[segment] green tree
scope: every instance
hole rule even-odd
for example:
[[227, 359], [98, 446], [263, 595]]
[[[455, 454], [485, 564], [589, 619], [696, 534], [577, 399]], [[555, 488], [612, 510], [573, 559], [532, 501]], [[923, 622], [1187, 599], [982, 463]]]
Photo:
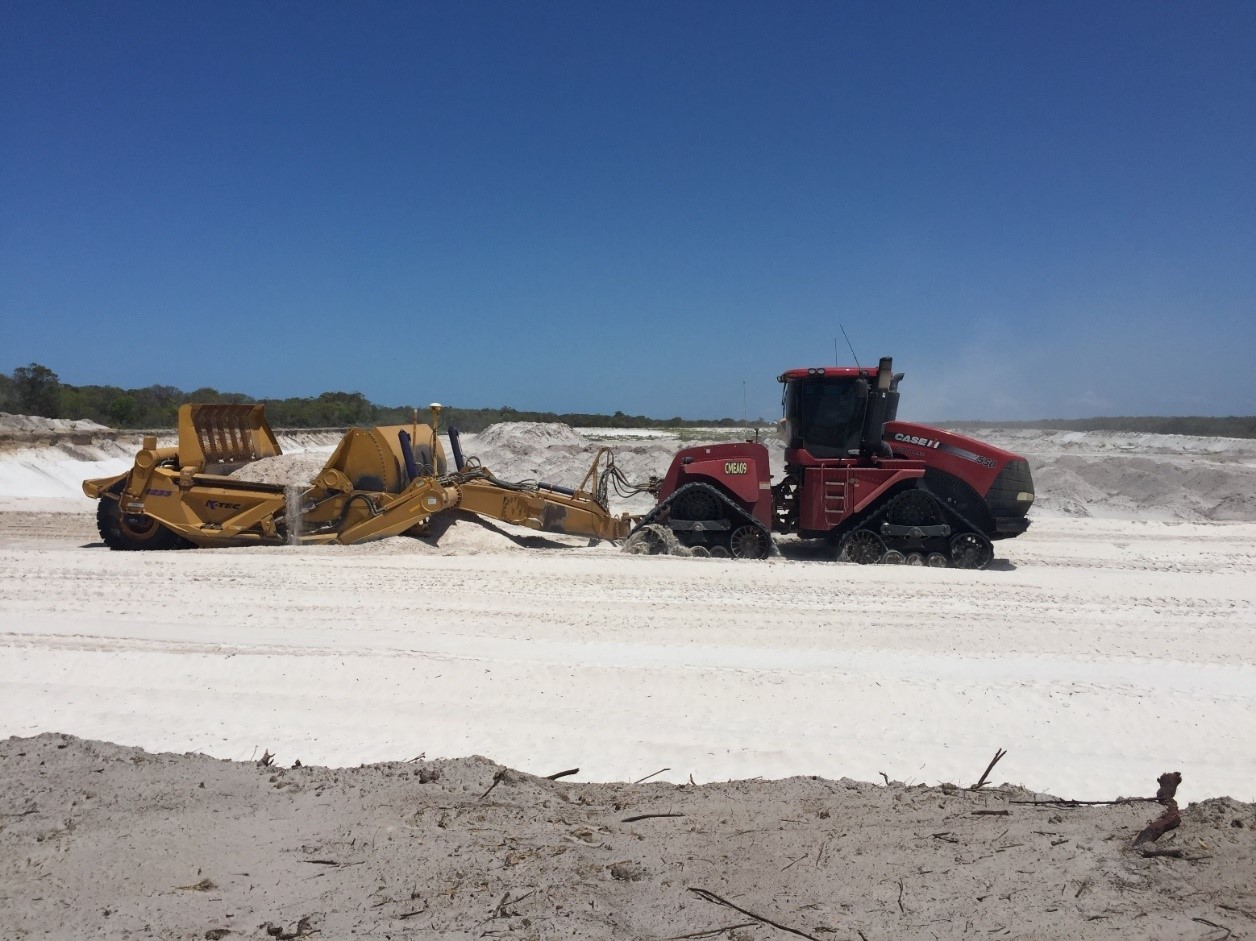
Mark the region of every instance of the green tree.
[[16, 394], [16, 402], [19, 412], [24, 414], [52, 418], [60, 417], [60, 384], [58, 375], [47, 367], [36, 363], [32, 363], [27, 366], [16, 368], [13, 373], [12, 381]]
[[117, 427], [129, 427], [134, 424], [138, 411], [138, 404], [134, 396], [125, 393], [116, 397], [109, 405], [108, 412], [110, 424]]

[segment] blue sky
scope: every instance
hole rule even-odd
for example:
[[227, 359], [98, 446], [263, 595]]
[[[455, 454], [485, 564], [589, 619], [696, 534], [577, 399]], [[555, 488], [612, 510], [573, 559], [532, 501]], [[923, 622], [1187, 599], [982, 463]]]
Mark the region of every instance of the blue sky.
[[841, 323], [865, 364], [887, 353], [907, 375], [902, 416], [922, 419], [1071, 417], [1107, 414], [1254, 414], [1256, 400], [1256, 3], [355, 3], [6, 2], [0, 9], [0, 371], [37, 360], [75, 384], [211, 386], [271, 397], [357, 389], [376, 401], [699, 416], [740, 415], [744, 380], [751, 414], [776, 415], [783, 368], [832, 362]]

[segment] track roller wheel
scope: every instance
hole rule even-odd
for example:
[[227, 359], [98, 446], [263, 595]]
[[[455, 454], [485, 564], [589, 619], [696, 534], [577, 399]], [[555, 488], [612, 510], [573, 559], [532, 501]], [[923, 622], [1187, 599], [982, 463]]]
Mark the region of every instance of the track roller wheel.
[[925, 564], [924, 556], [920, 553], [916, 552], [912, 552], [907, 555], [906, 560], [906, 564], [910, 566], [915, 566], [919, 567]]
[[960, 533], [952, 539], [950, 545], [951, 561], [956, 568], [967, 569], [984, 569], [993, 558], [993, 549], [991, 543], [981, 534], [974, 532]]
[[715, 545], [710, 547], [709, 554], [711, 558], [728, 559], [731, 555], [730, 550], [721, 545]]
[[867, 529], [858, 529], [847, 534], [842, 542], [839, 557], [842, 560], [859, 564], [873, 564], [879, 562], [885, 553], [885, 544], [877, 533]]
[[945, 568], [949, 566], [949, 562], [947, 558], [943, 553], [937, 552], [931, 552], [926, 556], [925, 561], [926, 566], [931, 567]]
[[770, 537], [758, 526], [747, 524], [734, 530], [730, 537], [730, 550], [733, 557], [740, 559], [762, 559], [767, 557], [770, 551]]
[[887, 550], [880, 560], [881, 564], [896, 565], [900, 565], [906, 563], [906, 556], [901, 552], [897, 550]]
[[98, 501], [97, 519], [98, 530], [103, 541], [111, 550], [128, 551], [176, 549], [189, 545], [186, 541], [151, 517], [145, 515], [122, 513], [118, 500], [101, 497]]
[[701, 545], [697, 545], [690, 547], [690, 557], [701, 558], [709, 558], [712, 554], [710, 550], [705, 546]]

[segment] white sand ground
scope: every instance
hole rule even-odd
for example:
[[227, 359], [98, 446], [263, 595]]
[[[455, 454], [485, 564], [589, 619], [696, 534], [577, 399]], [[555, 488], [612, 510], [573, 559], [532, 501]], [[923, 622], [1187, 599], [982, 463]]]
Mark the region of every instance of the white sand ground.
[[[998, 746], [1009, 749], [993, 776], [1059, 795], [1096, 799], [1149, 794], [1162, 771], [1182, 771], [1181, 802], [1256, 797], [1256, 471], [1251, 443], [1193, 439], [1147, 443], [1008, 434], [1006, 443], [1031, 456], [1043, 501], [1028, 535], [997, 544], [999, 560], [986, 572], [841, 565], [796, 542], [767, 563], [644, 557], [458, 517], [426, 540], [394, 539], [362, 546], [120, 553], [101, 548], [79, 478], [129, 466], [128, 447], [104, 434], [76, 428], [58, 438], [0, 441], [0, 737], [0, 762], [0, 937], [203, 937], [344, 936], [672, 938], [699, 931], [739, 941], [782, 936], [775, 929], [687, 892], [695, 884], [818, 939], [958, 936], [1238, 938], [1256, 929], [1256, 810], [1228, 799], [1194, 805], [1168, 843], [1182, 858], [1142, 858], [1130, 838], [1159, 808], [1137, 805], [1086, 811], [1010, 804], [1025, 791], [963, 792], [812, 779], [689, 787], [728, 779], [797, 776], [972, 784]], [[578, 482], [591, 446], [568, 431], [512, 429], [467, 438], [468, 449], [504, 477]], [[663, 469], [675, 440], [619, 442], [620, 463], [633, 478]], [[289, 772], [173, 755], [154, 757], [49, 733], [246, 761], [272, 751]], [[332, 441], [310, 436], [283, 442], [294, 455], [267, 472], [296, 475], [319, 465]], [[575, 781], [652, 780], [641, 786], [538, 782], [480, 759], [431, 762], [476, 753], [536, 775], [579, 766]], [[307, 767], [410, 759], [425, 753], [428, 761], [341, 771]], [[640, 812], [686, 815], [628, 823]]]
[[[0, 677], [0, 733], [29, 734], [53, 730], [128, 744], [243, 759], [262, 749], [323, 764], [482, 753], [530, 772], [569, 762], [593, 780], [631, 779], [666, 766], [665, 781], [813, 774], [935, 782], [962, 779], [1000, 746], [1011, 749], [1003, 773], [1043, 790], [1077, 795], [1137, 792], [1168, 767], [1187, 769], [1189, 795], [1256, 795], [1256, 524], [1039, 516], [1027, 536], [998, 543], [999, 562], [982, 572], [840, 565], [806, 545], [786, 545], [784, 558], [764, 563], [628, 557], [615, 550], [461, 519], [430, 540], [397, 539], [360, 547], [211, 550], [155, 554], [112, 553], [98, 546], [87, 500], [64, 496], [83, 471], [99, 471], [97, 452], [82, 444], [43, 471], [57, 486], [29, 482], [30, 452], [9, 451], [0, 466]], [[1041, 465], [1082, 449], [1112, 490], [1088, 510], [1121, 514], [1133, 478], [1151, 517], [1196, 513], [1173, 491], [1148, 492], [1145, 472], [1124, 473], [1113, 452], [1179, 466], [1194, 454], [1236, 476], [1249, 472], [1249, 443], [1166, 438], [1141, 447], [1097, 436], [1009, 433], [1007, 442], [1048, 452]], [[465, 442], [502, 476], [576, 482], [591, 455], [589, 441], [561, 426], [500, 426]], [[284, 439], [289, 456], [269, 471], [287, 480], [312, 473], [335, 438]], [[621, 443], [619, 461], [634, 478], [662, 470], [675, 442]], [[1076, 498], [1046, 491], [1045, 504]]]
[[609, 547], [524, 549], [469, 520], [455, 526], [490, 538], [445, 539], [447, 556], [417, 540], [393, 540], [364, 547], [216, 550], [127, 555], [97, 547], [87, 518], [52, 516], [21, 533], [9, 517], [0, 526], [0, 732], [25, 735], [51, 730], [147, 747], [245, 759], [266, 748], [290, 760], [337, 765], [408, 757], [486, 754], [527, 772], [578, 765], [588, 780], [629, 780], [667, 766], [663, 779], [683, 781], [808, 773], [875, 781], [880, 770], [902, 780], [934, 783], [973, 776], [997, 746], [1011, 750], [1002, 773], [1046, 791], [1077, 796], [1141, 793], [1162, 770], [1184, 770], [1192, 796], [1256, 797], [1256, 664], [1256, 524], [1203, 525], [1081, 520], [1038, 521], [1031, 537], [999, 547], [1006, 562], [984, 573], [787, 560], [758, 563], [626, 556]]

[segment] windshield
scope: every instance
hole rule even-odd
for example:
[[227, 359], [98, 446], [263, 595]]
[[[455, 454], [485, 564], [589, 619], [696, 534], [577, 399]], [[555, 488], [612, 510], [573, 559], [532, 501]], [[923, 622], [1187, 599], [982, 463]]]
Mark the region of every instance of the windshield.
[[789, 446], [805, 448], [816, 457], [844, 457], [859, 451], [865, 401], [857, 379], [816, 378], [790, 381], [786, 384], [784, 408], [789, 430]]

